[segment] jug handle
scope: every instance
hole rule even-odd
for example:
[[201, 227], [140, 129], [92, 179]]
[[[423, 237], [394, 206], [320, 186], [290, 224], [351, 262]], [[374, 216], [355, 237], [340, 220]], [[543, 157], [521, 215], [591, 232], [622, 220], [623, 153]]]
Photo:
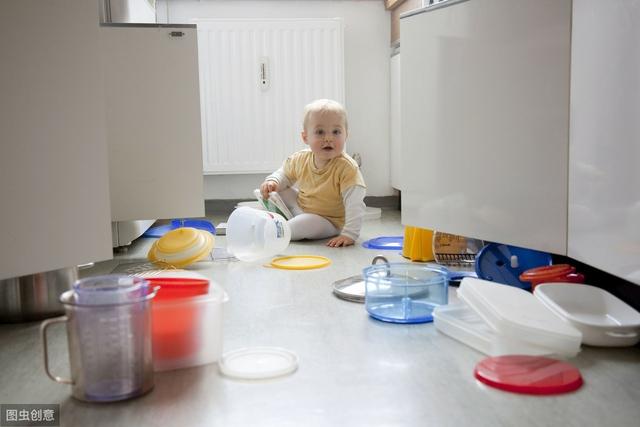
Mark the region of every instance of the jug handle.
[[43, 347], [44, 363], [44, 368], [45, 372], [49, 378], [56, 382], [64, 384], [68, 384], [72, 385], [75, 383], [70, 379], [68, 379], [52, 375], [49, 369], [48, 349], [47, 334], [47, 330], [51, 325], [59, 323], [64, 323], [68, 322], [67, 316], [56, 317], [58, 318], [49, 319], [45, 320], [41, 325], [40, 330], [42, 343]]

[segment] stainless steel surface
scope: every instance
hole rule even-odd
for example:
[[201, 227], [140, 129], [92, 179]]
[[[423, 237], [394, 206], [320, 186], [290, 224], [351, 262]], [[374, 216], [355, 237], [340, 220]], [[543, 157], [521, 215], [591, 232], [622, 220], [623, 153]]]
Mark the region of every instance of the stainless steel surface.
[[20, 322], [37, 320], [62, 314], [64, 310], [59, 298], [62, 293], [69, 289], [78, 277], [78, 270], [75, 266], [46, 272], [29, 275], [8, 279], [0, 280], [0, 322]]
[[365, 302], [365, 281], [362, 275], [357, 275], [339, 280], [333, 283], [333, 293], [339, 298], [352, 302], [363, 303]]
[[[474, 426], [564, 426], [636, 426], [640, 415], [640, 348], [612, 349], [585, 347], [579, 355], [569, 361], [581, 370], [586, 385], [573, 394], [545, 397], [520, 395], [499, 391], [480, 384], [473, 378], [473, 367], [486, 356], [438, 332], [432, 323], [416, 325], [398, 325], [375, 321], [367, 316], [364, 306], [339, 299], [332, 294], [332, 282], [357, 274], [371, 262], [372, 252], [357, 245], [346, 248], [327, 248], [320, 242], [293, 242], [283, 255], [311, 253], [332, 258], [332, 266], [322, 269], [303, 271], [289, 271], [265, 268], [257, 263], [196, 263], [197, 271], [224, 285], [231, 300], [225, 305], [223, 351], [252, 346], [278, 346], [297, 352], [300, 368], [290, 376], [264, 381], [240, 381], [222, 377], [216, 364], [155, 374], [155, 387], [151, 392], [137, 399], [108, 405], [86, 404], [70, 397], [70, 389], [53, 382], [43, 373], [38, 324], [0, 325], [1, 402], [22, 403], [60, 403], [61, 426], [190, 426], [330, 427], [341, 426]], [[378, 236], [403, 234], [398, 212], [385, 211], [381, 220], [365, 221], [361, 236], [362, 241]], [[52, 371], [63, 377], [68, 366], [64, 328], [56, 327], [48, 331]], [[143, 239], [134, 243], [128, 256], [143, 255], [153, 239]], [[111, 262], [96, 264], [93, 274], [109, 273], [115, 265]], [[399, 254], [387, 254], [390, 262], [405, 261]], [[216, 245], [225, 246], [225, 237], [217, 236]], [[455, 302], [455, 292], [451, 292], [451, 302]]]

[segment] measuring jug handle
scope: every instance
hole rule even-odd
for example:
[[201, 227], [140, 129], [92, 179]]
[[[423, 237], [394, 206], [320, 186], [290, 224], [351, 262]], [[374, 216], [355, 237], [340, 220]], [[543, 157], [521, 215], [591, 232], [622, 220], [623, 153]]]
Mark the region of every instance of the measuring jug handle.
[[74, 384], [72, 380], [52, 375], [49, 369], [48, 350], [47, 333], [47, 329], [52, 325], [58, 323], [67, 323], [68, 321], [67, 316], [63, 316], [59, 317], [45, 320], [41, 325], [40, 332], [43, 348], [44, 364], [44, 368], [45, 372], [49, 378], [56, 382], [64, 384], [68, 384], [72, 385]]

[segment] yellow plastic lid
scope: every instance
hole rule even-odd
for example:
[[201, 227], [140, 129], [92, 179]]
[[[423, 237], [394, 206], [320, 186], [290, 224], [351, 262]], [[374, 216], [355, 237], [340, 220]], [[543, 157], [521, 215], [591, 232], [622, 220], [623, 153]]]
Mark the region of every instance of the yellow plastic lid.
[[181, 227], [168, 232], [157, 241], [157, 248], [165, 253], [177, 253], [188, 249], [198, 244], [198, 240], [200, 236], [199, 230], [188, 227]]
[[177, 268], [182, 268], [198, 261], [208, 256], [214, 245], [214, 237], [210, 232], [187, 227], [181, 227], [167, 233], [153, 244], [148, 253], [148, 258], [151, 262], [158, 263], [167, 264]]
[[328, 266], [331, 262], [331, 260], [323, 256], [307, 255], [298, 255], [294, 256], [287, 256], [274, 258], [269, 265], [276, 268], [294, 270], [301, 270], [321, 268]]

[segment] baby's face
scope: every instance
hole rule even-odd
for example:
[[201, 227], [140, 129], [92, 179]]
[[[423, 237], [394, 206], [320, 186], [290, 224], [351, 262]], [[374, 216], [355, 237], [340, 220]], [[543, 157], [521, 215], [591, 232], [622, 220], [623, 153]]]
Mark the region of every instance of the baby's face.
[[302, 133], [302, 137], [305, 143], [308, 144], [316, 159], [316, 167], [322, 167], [330, 160], [338, 156], [343, 152], [345, 143], [347, 137], [347, 133], [343, 116], [334, 112], [321, 112], [319, 113], [312, 113], [309, 119], [307, 127]]

